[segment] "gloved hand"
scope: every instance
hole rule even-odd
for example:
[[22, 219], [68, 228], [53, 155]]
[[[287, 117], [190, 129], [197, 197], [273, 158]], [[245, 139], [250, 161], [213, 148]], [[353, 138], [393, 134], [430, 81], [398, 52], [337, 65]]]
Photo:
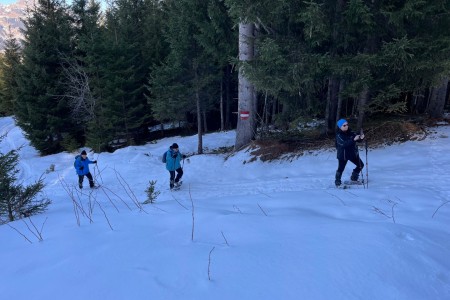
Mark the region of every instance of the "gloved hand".
[[84, 168], [84, 166], [80, 166], [82, 167], [78, 168], [82, 171]]
[[96, 160], [92, 162], [95, 164], [97, 164], [97, 160]]
[[360, 135], [356, 135], [354, 138], [354, 141], [358, 141], [360, 139]]
[[187, 156], [186, 155], [182, 155], [182, 157], [184, 160]]

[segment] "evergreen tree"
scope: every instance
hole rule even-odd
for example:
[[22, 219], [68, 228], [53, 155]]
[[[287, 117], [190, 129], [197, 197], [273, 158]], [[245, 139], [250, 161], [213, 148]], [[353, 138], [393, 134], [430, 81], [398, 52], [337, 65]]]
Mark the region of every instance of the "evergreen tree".
[[[199, 140], [198, 145], [198, 152], [202, 154], [202, 137], [204, 118], [209, 111], [215, 107], [214, 102], [218, 105], [220, 83], [225, 65], [225, 57], [229, 51], [224, 54], [217, 54], [217, 52], [233, 48], [219, 49], [216, 41], [230, 34], [226, 31], [231, 29], [216, 27], [224, 20], [224, 16], [216, 16], [221, 12], [225, 13], [224, 7], [218, 11], [218, 1], [181, 0], [183, 1], [166, 1], [165, 6], [168, 18], [164, 32], [166, 40], [170, 47], [170, 52], [164, 63], [153, 71], [151, 75], [150, 86], [152, 97], [152, 107], [155, 118], [161, 121], [169, 120], [173, 121], [182, 120], [186, 113], [195, 113]], [[216, 89], [210, 89], [213, 85]]]
[[103, 42], [103, 55], [99, 69], [99, 84], [95, 87], [97, 95], [102, 95], [99, 99], [101, 110], [101, 117], [103, 140], [110, 141], [115, 138], [120, 137], [126, 140], [126, 144], [131, 145], [144, 138], [147, 132], [147, 125], [150, 119], [150, 113], [145, 94], [145, 84], [148, 77], [149, 66], [144, 58], [141, 46], [143, 42], [143, 13], [145, 9], [144, 1], [138, 0], [131, 1], [127, 0], [120, 0], [115, 2], [106, 14], [105, 30]]
[[66, 73], [71, 80], [66, 80], [70, 85], [69, 90], [72, 91], [70, 104], [72, 112], [72, 119], [84, 129], [82, 134], [85, 142], [97, 151], [106, 150], [108, 141], [103, 124], [103, 110], [101, 105], [102, 93], [101, 79], [105, 53], [106, 53], [105, 36], [105, 29], [101, 25], [102, 15], [100, 11], [100, 3], [93, 0], [73, 0], [71, 8], [73, 21], [75, 28], [75, 39], [77, 46], [76, 52]]
[[66, 91], [61, 81], [62, 77], [62, 71], [63, 57], [70, 57], [72, 52], [72, 32], [71, 25], [64, 2], [53, 0], [40, 0], [30, 13], [30, 17], [25, 20], [23, 60], [17, 75], [17, 109], [15, 110], [18, 124], [25, 132], [32, 145], [42, 153], [47, 154], [58, 152], [66, 148], [70, 149], [76, 147], [75, 137], [78, 131], [77, 126], [67, 118], [70, 112], [65, 95]]
[[[17, 183], [17, 175], [20, 171], [16, 168], [19, 163], [19, 156], [16, 150], [12, 150], [6, 153], [0, 153], [0, 217], [3, 221], [3, 217], [10, 221], [26, 217], [45, 211], [46, 207], [52, 202], [47, 198], [36, 199], [39, 195], [44, 187], [43, 177], [33, 184], [26, 186]], [[0, 137], [0, 143], [3, 138], [4, 137]]]
[[5, 42], [4, 54], [2, 58], [0, 66], [1, 79], [1, 89], [0, 112], [6, 115], [10, 115], [14, 113], [14, 105], [16, 97], [17, 90], [17, 86], [16, 79], [18, 66], [20, 65], [20, 46], [16, 38], [15, 39], [11, 33], [9, 33]]

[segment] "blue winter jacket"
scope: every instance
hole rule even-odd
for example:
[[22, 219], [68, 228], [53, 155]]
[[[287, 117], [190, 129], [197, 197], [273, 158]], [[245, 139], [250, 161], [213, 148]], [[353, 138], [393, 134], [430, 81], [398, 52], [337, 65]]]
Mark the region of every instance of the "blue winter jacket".
[[174, 171], [181, 167], [181, 163], [182, 155], [179, 151], [175, 152], [174, 150], [170, 149], [166, 152], [166, 169], [169, 171]]
[[75, 168], [78, 175], [85, 175], [89, 173], [89, 164], [93, 164], [94, 162], [90, 160], [86, 156], [86, 159], [83, 159], [80, 155], [77, 159], [76, 157], [75, 166]]

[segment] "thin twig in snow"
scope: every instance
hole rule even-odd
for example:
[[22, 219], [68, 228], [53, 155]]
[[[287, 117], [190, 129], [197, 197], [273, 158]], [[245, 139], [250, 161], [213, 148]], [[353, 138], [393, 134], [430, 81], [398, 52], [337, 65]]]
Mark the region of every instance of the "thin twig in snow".
[[31, 239], [30, 241], [27, 237], [14, 227], [12, 226], [8, 223], [5, 224], [14, 230], [19, 234], [25, 238], [28, 242], [32, 244]]
[[258, 202], [257, 204], [261, 210], [264, 214], [266, 216], [268, 216], [261, 206], [260, 206]]
[[397, 204], [396, 202], [392, 207], [391, 209], [392, 213], [392, 219], [394, 223], [396, 223], [394, 213], [394, 208]]
[[210, 251], [209, 253], [208, 268], [208, 279], [211, 280], [210, 271], [211, 259], [211, 255], [213, 251], [215, 248], [214, 246]]
[[176, 202], [181, 206], [187, 210], [190, 210], [188, 208], [181, 203], [175, 198], [173, 194], [171, 195]]
[[439, 209], [448, 203], [450, 203], [450, 201], [447, 201], [445, 202], [438, 207], [435, 211], [432, 216], [433, 219], [435, 215]]
[[192, 209], [192, 224], [191, 239], [193, 242], [194, 238], [194, 234], [195, 220], [194, 207], [194, 203], [192, 197], [190, 187], [190, 183], [189, 185], [189, 193]]
[[228, 242], [222, 230], [221, 233], [225, 241], [226, 245], [230, 246], [229, 245]]
[[339, 197], [333, 194], [326, 191], [325, 192], [332, 196], [336, 198], [345, 206], [346, 206], [346, 203]]

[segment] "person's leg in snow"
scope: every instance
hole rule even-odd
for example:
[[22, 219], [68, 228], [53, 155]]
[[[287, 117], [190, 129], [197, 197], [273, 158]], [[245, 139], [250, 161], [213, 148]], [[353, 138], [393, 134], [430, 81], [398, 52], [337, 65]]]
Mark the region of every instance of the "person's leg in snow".
[[78, 181], [79, 183], [79, 188], [82, 189], [83, 185], [83, 183], [84, 175], [78, 175], [79, 179]]
[[175, 186], [179, 186], [180, 185], [180, 181], [183, 175], [183, 170], [181, 167], [176, 170], [177, 174], [177, 175], [174, 181], [175, 185]]
[[351, 160], [352, 163], [356, 166], [352, 172], [351, 179], [351, 181], [358, 181], [360, 172], [361, 172], [364, 166], [364, 164], [358, 155], [355, 159]]
[[169, 171], [170, 175], [170, 189], [173, 189], [174, 185], [175, 173], [175, 171]]
[[95, 187], [94, 181], [92, 176], [90, 172], [86, 174], [87, 179], [88, 177], [90, 187], [92, 188]]

